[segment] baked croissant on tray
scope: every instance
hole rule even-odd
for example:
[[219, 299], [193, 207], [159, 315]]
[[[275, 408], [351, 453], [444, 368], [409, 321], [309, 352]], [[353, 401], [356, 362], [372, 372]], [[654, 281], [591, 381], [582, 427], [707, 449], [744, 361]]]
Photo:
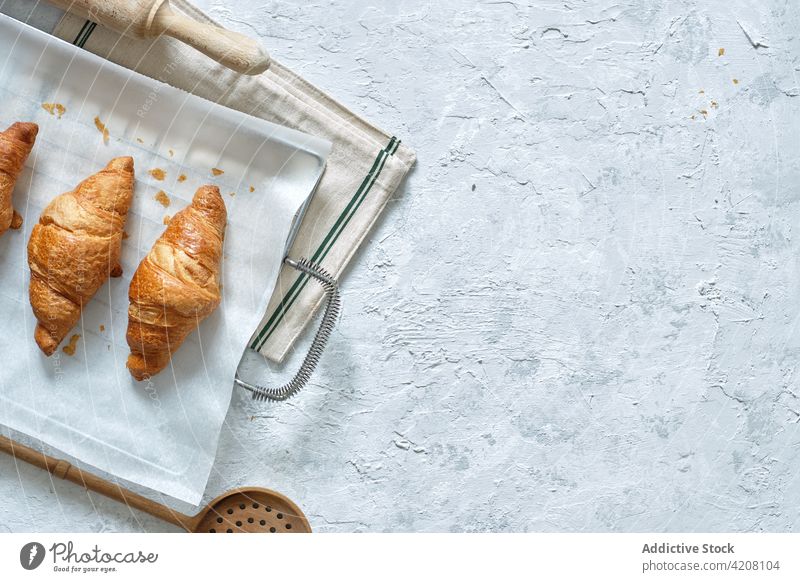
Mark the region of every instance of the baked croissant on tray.
[[33, 123], [18, 123], [12, 125], [0, 134], [0, 235], [4, 234], [9, 228], [18, 229], [22, 223], [22, 218], [14, 209], [12, 203], [12, 195], [16, 182], [33, 147], [38, 133], [38, 126]]
[[49, 357], [80, 318], [82, 310], [108, 278], [122, 275], [120, 260], [123, 232], [134, 189], [134, 163], [131, 157], [121, 157], [113, 160], [100, 172], [86, 179], [73, 190], [58, 196], [44, 209], [38, 223], [33, 228], [28, 245], [28, 260], [31, 272], [30, 291], [30, 302], [38, 322], [35, 331], [35, 340], [44, 353]]
[[141, 381], [162, 371], [189, 334], [219, 306], [221, 300], [220, 272], [227, 215], [225, 204], [216, 186], [203, 186], [196, 193], [191, 204], [175, 215], [170, 221], [166, 229], [139, 266], [131, 282], [129, 293], [130, 304], [127, 341], [132, 351], [126, 364], [132, 376]]

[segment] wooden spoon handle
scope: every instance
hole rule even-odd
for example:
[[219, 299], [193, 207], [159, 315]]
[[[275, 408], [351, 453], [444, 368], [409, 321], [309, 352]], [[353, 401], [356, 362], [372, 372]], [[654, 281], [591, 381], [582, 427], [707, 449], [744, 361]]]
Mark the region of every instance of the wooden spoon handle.
[[194, 519], [174, 511], [169, 508], [87, 472], [80, 470], [64, 460], [57, 459], [18, 443], [0, 434], [0, 450], [7, 453], [17, 459], [21, 460], [45, 470], [54, 476], [63, 479], [147, 513], [155, 517], [183, 528], [192, 532]]
[[180, 40], [227, 67], [240, 73], [252, 75], [263, 73], [270, 66], [270, 57], [259, 42], [242, 34], [209, 24], [201, 23], [173, 10], [165, 3], [158, 10], [153, 20], [151, 31], [168, 35]]

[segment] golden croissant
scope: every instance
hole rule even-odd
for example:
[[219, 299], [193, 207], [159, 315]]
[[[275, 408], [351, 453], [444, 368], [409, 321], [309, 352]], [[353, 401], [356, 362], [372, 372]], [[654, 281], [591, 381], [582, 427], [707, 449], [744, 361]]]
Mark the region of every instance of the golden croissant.
[[131, 353], [127, 361], [127, 366], [132, 376], [139, 381], [157, 374], [169, 364], [171, 358], [191, 332], [218, 307], [221, 299], [220, 284], [220, 270], [227, 215], [225, 205], [218, 188], [214, 186], [203, 186], [196, 193], [191, 204], [175, 215], [138, 268], [132, 279], [129, 292], [130, 301], [127, 340]]
[[100, 172], [86, 179], [73, 190], [57, 197], [44, 209], [38, 224], [34, 225], [28, 245], [28, 260], [31, 272], [30, 301], [38, 322], [35, 332], [35, 341], [47, 356], [53, 353], [69, 331], [79, 320], [83, 309], [109, 277], [121, 276], [120, 256], [123, 232], [134, 189], [134, 163], [131, 157], [121, 157], [113, 160]]
[[18, 123], [14, 124], [0, 134], [0, 235], [4, 234], [9, 228], [18, 229], [22, 223], [22, 218], [14, 209], [12, 203], [12, 195], [15, 184], [32, 149], [38, 133], [38, 126], [33, 123]]

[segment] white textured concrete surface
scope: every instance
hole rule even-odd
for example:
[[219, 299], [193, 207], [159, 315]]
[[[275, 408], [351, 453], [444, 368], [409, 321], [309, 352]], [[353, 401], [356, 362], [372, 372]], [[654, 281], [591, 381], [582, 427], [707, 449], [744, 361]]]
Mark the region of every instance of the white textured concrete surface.
[[[419, 151], [418, 167], [347, 275], [344, 318], [312, 387], [287, 405], [256, 406], [241, 395], [234, 398], [208, 494], [247, 484], [278, 488], [303, 506], [317, 531], [792, 531], [800, 524], [800, 390], [798, 386], [800, 207], [800, 7], [789, 1], [624, 1], [378, 2], [228, 0], [198, 3], [231, 27], [260, 36], [274, 55], [379, 125], [392, 130]], [[42, 472], [0, 457], [0, 531], [164, 531], [171, 527], [64, 483], [54, 483]], [[29, 3], [0, 1], [0, 10], [27, 19]], [[47, 26], [46, 11], [34, 18]]]

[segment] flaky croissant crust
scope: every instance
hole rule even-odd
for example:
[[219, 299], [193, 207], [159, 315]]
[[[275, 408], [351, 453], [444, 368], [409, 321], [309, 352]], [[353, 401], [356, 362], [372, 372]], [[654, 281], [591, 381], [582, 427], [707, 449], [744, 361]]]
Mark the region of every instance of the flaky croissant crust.
[[9, 228], [18, 229], [22, 223], [22, 217], [13, 209], [12, 196], [15, 185], [27, 159], [31, 152], [38, 134], [38, 126], [33, 123], [23, 123], [19, 122], [12, 125], [0, 134], [0, 235], [4, 234]]
[[83, 308], [110, 276], [121, 276], [120, 258], [124, 227], [133, 194], [134, 182], [134, 166], [132, 157], [121, 157], [111, 161], [104, 170], [86, 179], [73, 190], [56, 197], [43, 211], [38, 224], [34, 225], [28, 245], [28, 260], [31, 272], [30, 302], [38, 322], [35, 331], [35, 341], [47, 356], [53, 353], [69, 331], [79, 320]]
[[174, 216], [161, 236], [141, 263], [133, 277], [129, 292], [130, 301], [127, 340], [131, 350], [127, 365], [132, 376], [139, 381], [158, 373], [167, 366], [172, 356], [191, 332], [218, 307], [221, 299], [220, 284], [220, 271], [227, 214], [224, 202], [216, 186], [203, 186], [196, 193], [191, 204]]

